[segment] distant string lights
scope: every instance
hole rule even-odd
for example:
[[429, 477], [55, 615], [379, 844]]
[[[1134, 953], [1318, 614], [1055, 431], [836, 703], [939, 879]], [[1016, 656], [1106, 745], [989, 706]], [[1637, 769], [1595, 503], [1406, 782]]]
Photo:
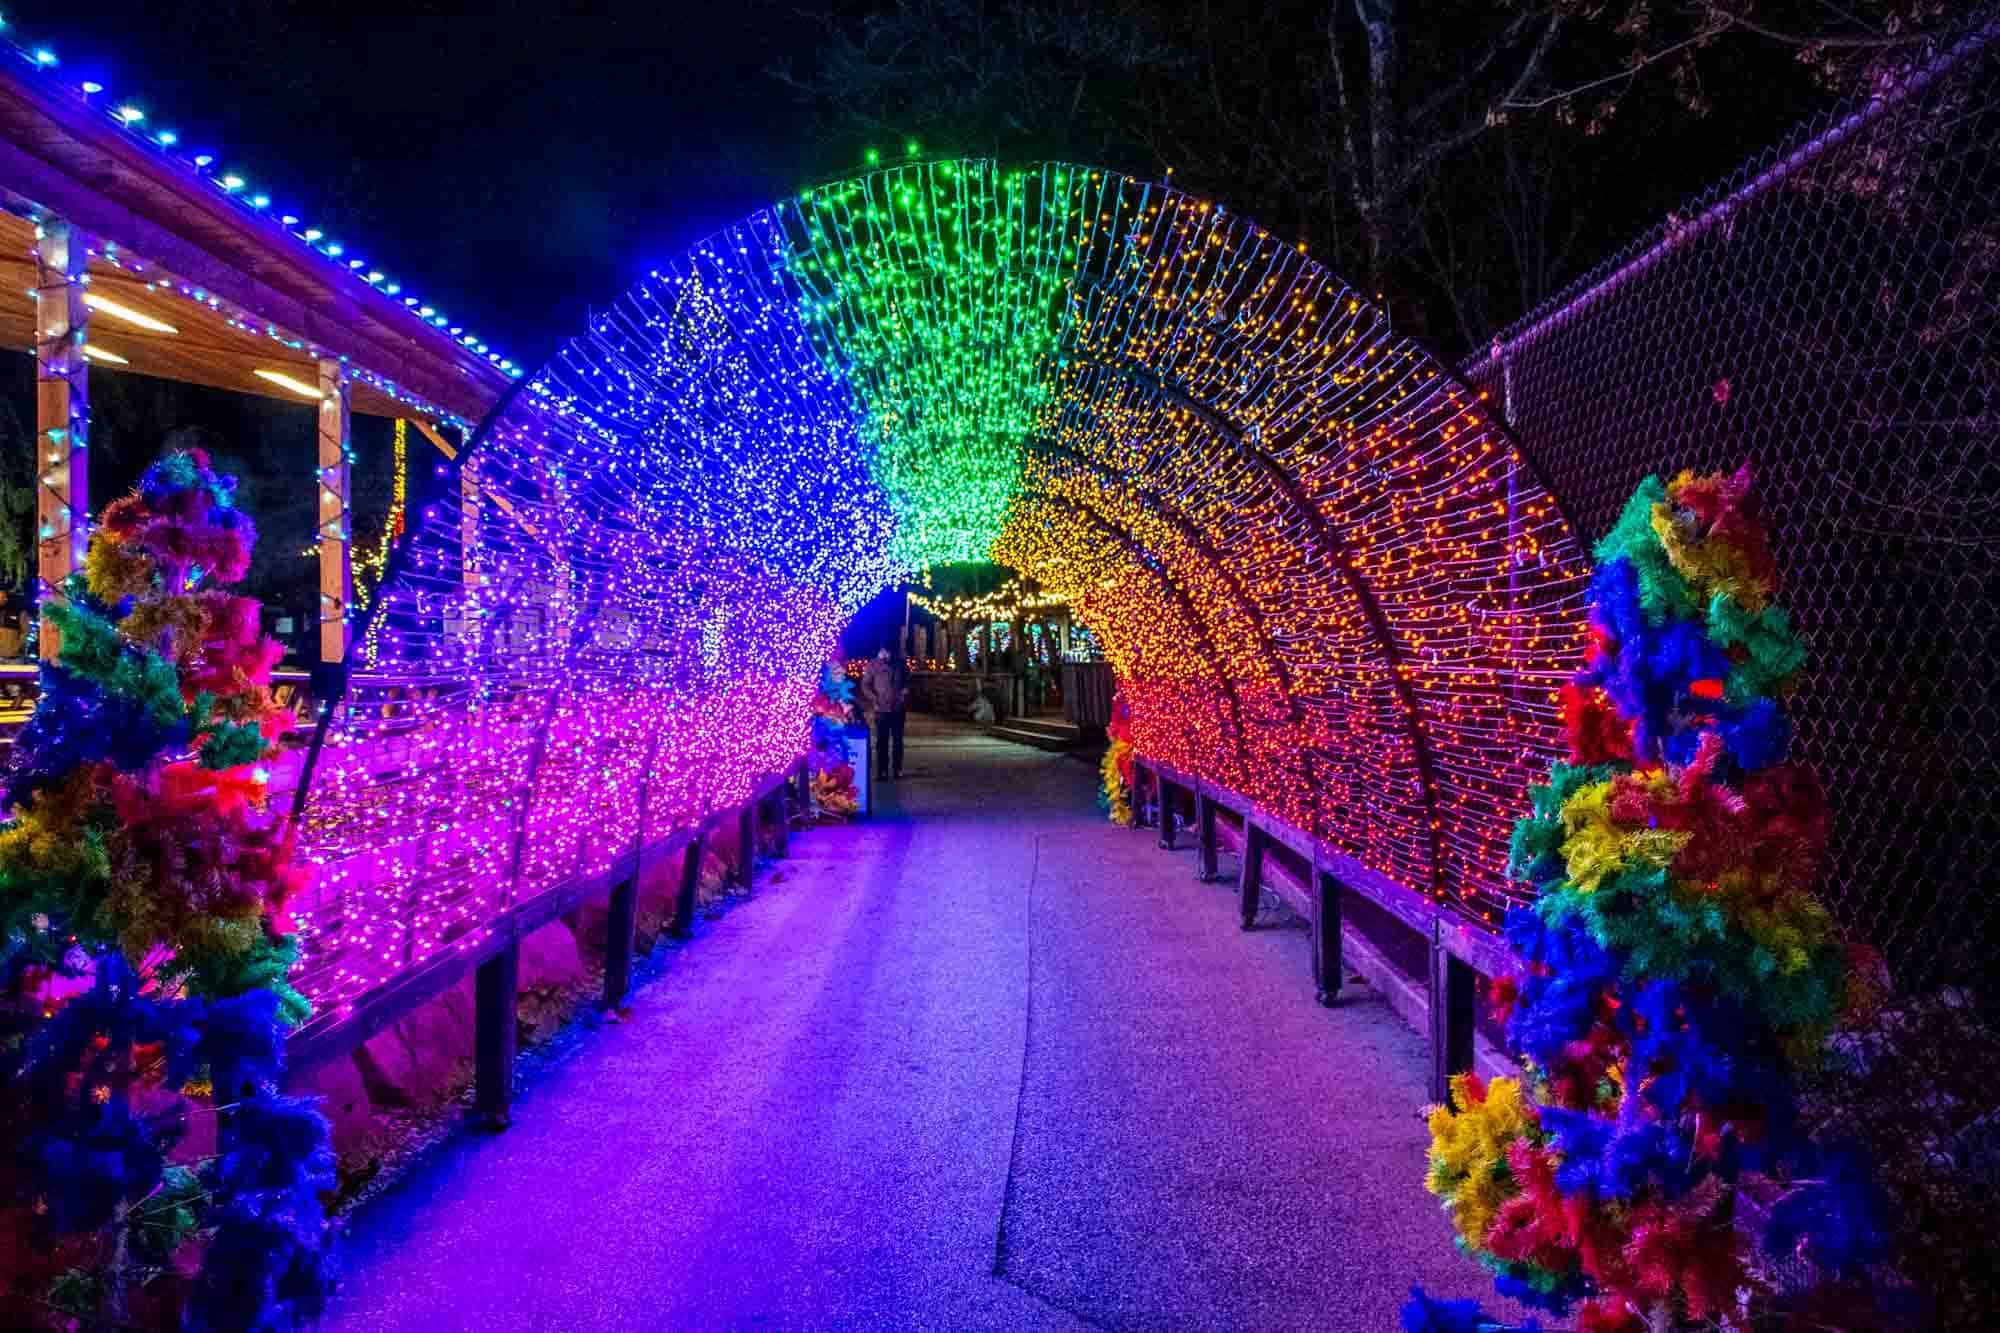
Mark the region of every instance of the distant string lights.
[[1026, 615], [1042, 615], [1067, 608], [1068, 604], [1065, 598], [1033, 588], [1018, 576], [1012, 576], [991, 592], [948, 597], [937, 595], [927, 587], [922, 592], [913, 588], [908, 595], [911, 605], [943, 620], [968, 620], [978, 622], [1010, 622]]
[[[356, 608], [366, 611], [387, 569], [390, 552], [406, 530], [408, 490], [408, 421], [399, 417], [394, 421], [392, 443], [392, 490], [390, 506], [379, 537], [365, 550], [353, 558], [352, 579]], [[371, 633], [380, 634], [380, 621], [370, 625]], [[310, 553], [318, 555], [316, 544]]]

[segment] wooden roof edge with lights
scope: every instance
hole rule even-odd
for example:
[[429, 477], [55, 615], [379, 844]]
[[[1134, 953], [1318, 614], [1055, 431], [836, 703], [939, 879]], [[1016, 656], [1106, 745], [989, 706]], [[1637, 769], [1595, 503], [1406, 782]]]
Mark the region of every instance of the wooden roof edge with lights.
[[507, 389], [510, 376], [385, 294], [359, 282], [278, 225], [238, 208], [215, 187], [143, 147], [82, 103], [37, 86], [14, 70], [0, 66], [0, 187], [107, 243], [157, 265], [311, 345], [319, 355], [338, 357], [387, 380], [429, 405], [476, 423]]

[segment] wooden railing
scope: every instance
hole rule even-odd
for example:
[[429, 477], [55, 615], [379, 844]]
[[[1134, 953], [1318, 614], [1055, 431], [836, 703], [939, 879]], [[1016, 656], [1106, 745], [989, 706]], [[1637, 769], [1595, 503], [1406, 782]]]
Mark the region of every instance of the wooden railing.
[[[32, 661], [0, 661], [0, 746], [11, 746], [13, 737], [32, 715], [39, 697], [39, 664]], [[302, 670], [275, 670], [271, 678], [273, 694], [280, 704], [299, 712], [311, 682], [309, 673]]]
[[[1233, 791], [1151, 759], [1135, 756], [1133, 768], [1135, 827], [1158, 827], [1160, 847], [1176, 850], [1183, 822], [1193, 828], [1197, 879], [1208, 883], [1218, 879], [1219, 853], [1226, 848], [1240, 858], [1239, 923], [1243, 930], [1252, 929], [1266, 889], [1311, 923], [1311, 974], [1320, 1004], [1335, 1004], [1348, 969], [1364, 977], [1429, 1041], [1431, 1096], [1446, 1101], [1451, 1074], [1476, 1069], [1488, 1074], [1509, 1072], [1513, 1064], [1477, 1030], [1477, 981], [1511, 972], [1513, 959], [1503, 940], [1445, 905], [1396, 882]], [[1411, 976], [1347, 919], [1344, 909], [1353, 896], [1371, 903], [1394, 929], [1408, 932], [1429, 962], [1423, 976]], [[1145, 815], [1148, 789], [1156, 799], [1157, 814], [1150, 822]]]
[[[403, 969], [353, 1000], [317, 1014], [291, 1035], [287, 1066], [297, 1076], [358, 1046], [475, 973], [475, 1107], [489, 1123], [504, 1124], [508, 1118], [517, 1041], [515, 1008], [520, 940], [590, 900], [607, 902], [603, 1000], [608, 1005], [620, 1004], [630, 984], [640, 873], [658, 858], [685, 853], [668, 935], [683, 938], [690, 932], [702, 854], [711, 832], [736, 822], [741, 859], [734, 872], [744, 892], [752, 887], [759, 824], [767, 817], [787, 831], [793, 809], [811, 809], [804, 758], [755, 782], [747, 799], [675, 829], [670, 835], [504, 908], [467, 936]], [[12, 735], [31, 716], [39, 693], [36, 663], [0, 663], [0, 745], [10, 750]], [[310, 678], [306, 671], [274, 671], [272, 689], [281, 704], [306, 716]], [[274, 803], [288, 804], [301, 757], [299, 744], [289, 744], [272, 764]]]
[[680, 876], [666, 934], [683, 940], [691, 933], [703, 853], [710, 834], [734, 821], [741, 858], [733, 871], [738, 889], [747, 894], [754, 886], [759, 826], [766, 817], [776, 820], [780, 856], [786, 851], [792, 809], [811, 809], [804, 758], [784, 771], [761, 778], [741, 805], [714, 812], [660, 840], [622, 856], [597, 874], [581, 875], [508, 908], [485, 925], [475, 942], [435, 954], [371, 991], [345, 1011], [316, 1017], [294, 1033], [288, 1047], [288, 1067], [294, 1077], [353, 1049], [474, 973], [474, 1114], [491, 1127], [504, 1127], [509, 1120], [518, 1040], [516, 1003], [521, 940], [591, 900], [607, 902], [603, 997], [606, 1007], [621, 1005], [629, 988], [634, 956], [640, 876], [658, 858], [682, 854]]

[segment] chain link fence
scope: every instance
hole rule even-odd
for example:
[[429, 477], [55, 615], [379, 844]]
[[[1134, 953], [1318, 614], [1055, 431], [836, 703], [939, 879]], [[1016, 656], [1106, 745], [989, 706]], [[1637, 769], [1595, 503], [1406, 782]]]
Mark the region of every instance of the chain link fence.
[[1903, 1221], [1906, 1269], [1952, 1322], [1990, 1319], [2000, 1263], [1987, 1213], [2000, 1178], [2000, 963], [2000, 882], [1992, 863], [2000, 838], [2000, 703], [1994, 691], [2000, 632], [2000, 192], [2000, 23], [1990, 14], [1919, 73], [1860, 108], [1808, 125], [1510, 330], [1464, 373], [1491, 396], [1581, 535], [1602, 535], [1637, 482], [1653, 470], [1755, 468], [1792, 607], [1812, 653], [1793, 700], [1801, 754], [1817, 766], [1837, 815], [1822, 890], [1846, 928], [1886, 956], [1896, 997], [1876, 1025], [1845, 1042], [1815, 1104], [1829, 1129], [1861, 1132], [1889, 1166]]

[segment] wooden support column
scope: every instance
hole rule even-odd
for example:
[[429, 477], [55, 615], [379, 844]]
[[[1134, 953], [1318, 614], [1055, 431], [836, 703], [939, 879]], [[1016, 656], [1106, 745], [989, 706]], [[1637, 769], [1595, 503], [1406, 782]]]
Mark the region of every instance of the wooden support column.
[[1246, 818], [1243, 856], [1240, 883], [1240, 929], [1247, 931], [1253, 929], [1261, 898], [1261, 884], [1263, 865], [1269, 842], [1268, 834], [1255, 823], [1254, 819]]
[[607, 906], [606, 951], [604, 970], [604, 1004], [608, 1009], [621, 1007], [629, 990], [632, 963], [635, 947], [638, 871], [635, 866], [634, 873], [616, 883], [611, 890]]
[[322, 359], [318, 364], [318, 387], [321, 393], [318, 415], [317, 462], [320, 661], [338, 662], [346, 660], [351, 634], [352, 573], [350, 544], [349, 385], [345, 368], [338, 360]]
[[1217, 805], [1201, 787], [1197, 786], [1195, 794], [1195, 819], [1198, 844], [1197, 877], [1202, 883], [1212, 882], [1219, 877], [1218, 864]]
[[682, 872], [676, 896], [673, 914], [668, 924], [666, 933], [672, 938], [685, 939], [691, 935], [701, 865], [705, 852], [707, 832], [705, 827], [698, 831], [684, 849]]
[[1343, 984], [1342, 929], [1343, 886], [1334, 875], [1323, 869], [1316, 869], [1311, 921], [1313, 974], [1318, 1002], [1330, 1008], [1335, 1002]]
[[[89, 239], [65, 221], [49, 221], [37, 227], [36, 264], [37, 436], [34, 463], [38, 479], [38, 603], [45, 606], [62, 601], [61, 587], [70, 573], [82, 567], [88, 544], [88, 441], [90, 416], [85, 355], [89, 309], [82, 303]], [[60, 648], [58, 631], [43, 617], [38, 636], [41, 659], [53, 660]]]
[[519, 941], [511, 938], [501, 952], [479, 965], [475, 978], [475, 1114], [492, 1130], [504, 1129], [509, 1124], [518, 1038], [517, 1008]]
[[1430, 956], [1429, 1005], [1431, 1054], [1432, 1058], [1431, 1093], [1433, 1101], [1443, 1105], [1449, 1101], [1449, 1080], [1452, 1075], [1472, 1070], [1474, 1058], [1475, 976], [1470, 966], [1444, 948], [1434, 934]]

